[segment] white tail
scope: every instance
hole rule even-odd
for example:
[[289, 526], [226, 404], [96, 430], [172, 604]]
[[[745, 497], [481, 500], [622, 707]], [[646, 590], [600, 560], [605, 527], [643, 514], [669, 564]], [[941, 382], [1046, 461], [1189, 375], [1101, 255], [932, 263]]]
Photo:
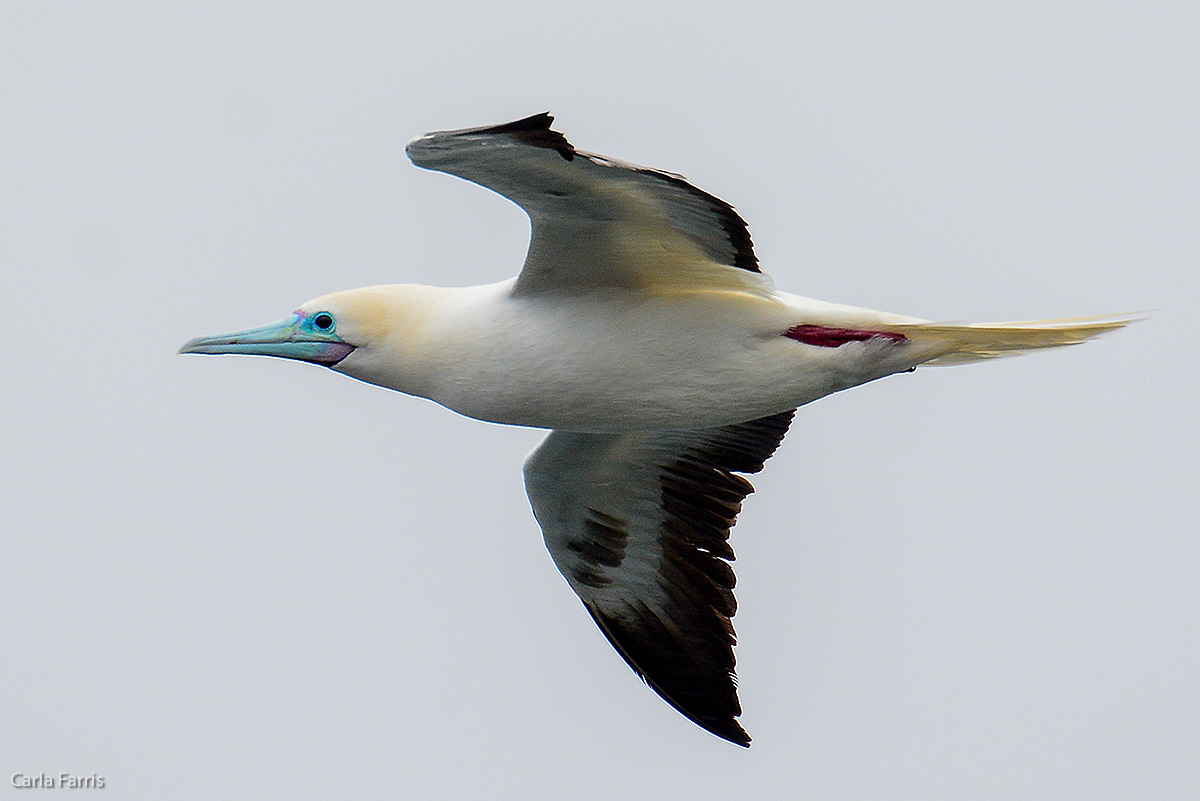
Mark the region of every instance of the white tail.
[[1143, 317], [1135, 314], [1032, 321], [964, 324], [946, 323], [889, 324], [888, 329], [905, 335], [916, 344], [931, 346], [931, 350], [942, 353], [925, 363], [941, 365], [954, 365], [1019, 354], [1034, 350], [1079, 344], [1104, 333], [1122, 328]]

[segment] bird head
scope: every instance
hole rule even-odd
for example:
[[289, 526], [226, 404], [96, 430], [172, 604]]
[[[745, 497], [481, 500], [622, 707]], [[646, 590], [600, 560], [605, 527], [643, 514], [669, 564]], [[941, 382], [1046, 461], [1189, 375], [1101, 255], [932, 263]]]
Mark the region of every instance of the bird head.
[[439, 306], [446, 290], [418, 285], [388, 285], [349, 290], [326, 295], [304, 303], [289, 316], [269, 325], [224, 334], [195, 338], [184, 344], [179, 353], [264, 355], [298, 360], [323, 365], [356, 378], [411, 394], [424, 394], [427, 377], [425, 336], [428, 321]]

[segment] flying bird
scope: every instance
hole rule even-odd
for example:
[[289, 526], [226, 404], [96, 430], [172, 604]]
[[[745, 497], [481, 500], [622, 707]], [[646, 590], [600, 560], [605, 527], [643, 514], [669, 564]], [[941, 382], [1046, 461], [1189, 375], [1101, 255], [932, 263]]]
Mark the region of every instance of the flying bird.
[[402, 283], [341, 291], [309, 301], [277, 324], [188, 341], [183, 353], [268, 355], [311, 362], [361, 380], [436, 402], [464, 415], [489, 422], [552, 429], [523, 466], [528, 497], [554, 562], [612, 646], [650, 687], [688, 719], [721, 738], [747, 747], [751, 740], [739, 722], [732, 621], [736, 608], [729, 532], [752, 485], [742, 474], [757, 473], [780, 444], [798, 407], [837, 391], [927, 364], [957, 364], [1078, 343], [1131, 322], [1127, 316], [1007, 323], [947, 324], [811, 299], [778, 291], [760, 270], [746, 224], [730, 205], [676, 175], [577, 150], [544, 113], [502, 125], [429, 133], [410, 142], [405, 151], [416, 166], [449, 173], [493, 190], [519, 205], [531, 218], [531, 241], [520, 275], [498, 283], [461, 289]]

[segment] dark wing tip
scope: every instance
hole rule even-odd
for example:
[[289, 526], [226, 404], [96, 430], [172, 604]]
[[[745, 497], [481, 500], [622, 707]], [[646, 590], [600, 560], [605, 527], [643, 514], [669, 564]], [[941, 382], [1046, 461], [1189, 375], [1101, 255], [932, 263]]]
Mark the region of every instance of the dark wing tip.
[[719, 732], [714, 730], [713, 733], [730, 742], [745, 748], [749, 748], [753, 740], [735, 719], [727, 730]]
[[[709, 635], [686, 646], [668, 633], [661, 619], [651, 611], [643, 608], [637, 620], [631, 620], [608, 614], [586, 601], [584, 606], [612, 646], [643, 681], [670, 705], [698, 726], [719, 737], [743, 747], [749, 747], [751, 738], [736, 719], [741, 710], [736, 691], [731, 642], [713, 644]], [[696, 659], [696, 647], [707, 652], [707, 658]]]
[[548, 111], [536, 114], [510, 122], [492, 126], [485, 126], [476, 130], [480, 133], [503, 133], [525, 131], [550, 131], [554, 118]]
[[554, 118], [548, 111], [507, 123], [469, 130], [471, 134], [507, 134], [528, 145], [555, 150], [567, 161], [571, 161], [575, 158], [576, 150], [563, 134], [551, 128]]

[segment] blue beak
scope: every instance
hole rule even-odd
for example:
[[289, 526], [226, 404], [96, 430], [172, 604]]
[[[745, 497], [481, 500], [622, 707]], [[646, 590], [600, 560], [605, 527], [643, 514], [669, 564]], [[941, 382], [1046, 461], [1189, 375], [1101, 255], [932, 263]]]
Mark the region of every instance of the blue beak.
[[283, 320], [269, 325], [226, 334], [192, 339], [183, 345], [178, 353], [264, 355], [299, 360], [330, 366], [337, 364], [355, 349], [332, 332], [325, 333], [315, 329], [309, 324], [308, 316], [298, 312]]

